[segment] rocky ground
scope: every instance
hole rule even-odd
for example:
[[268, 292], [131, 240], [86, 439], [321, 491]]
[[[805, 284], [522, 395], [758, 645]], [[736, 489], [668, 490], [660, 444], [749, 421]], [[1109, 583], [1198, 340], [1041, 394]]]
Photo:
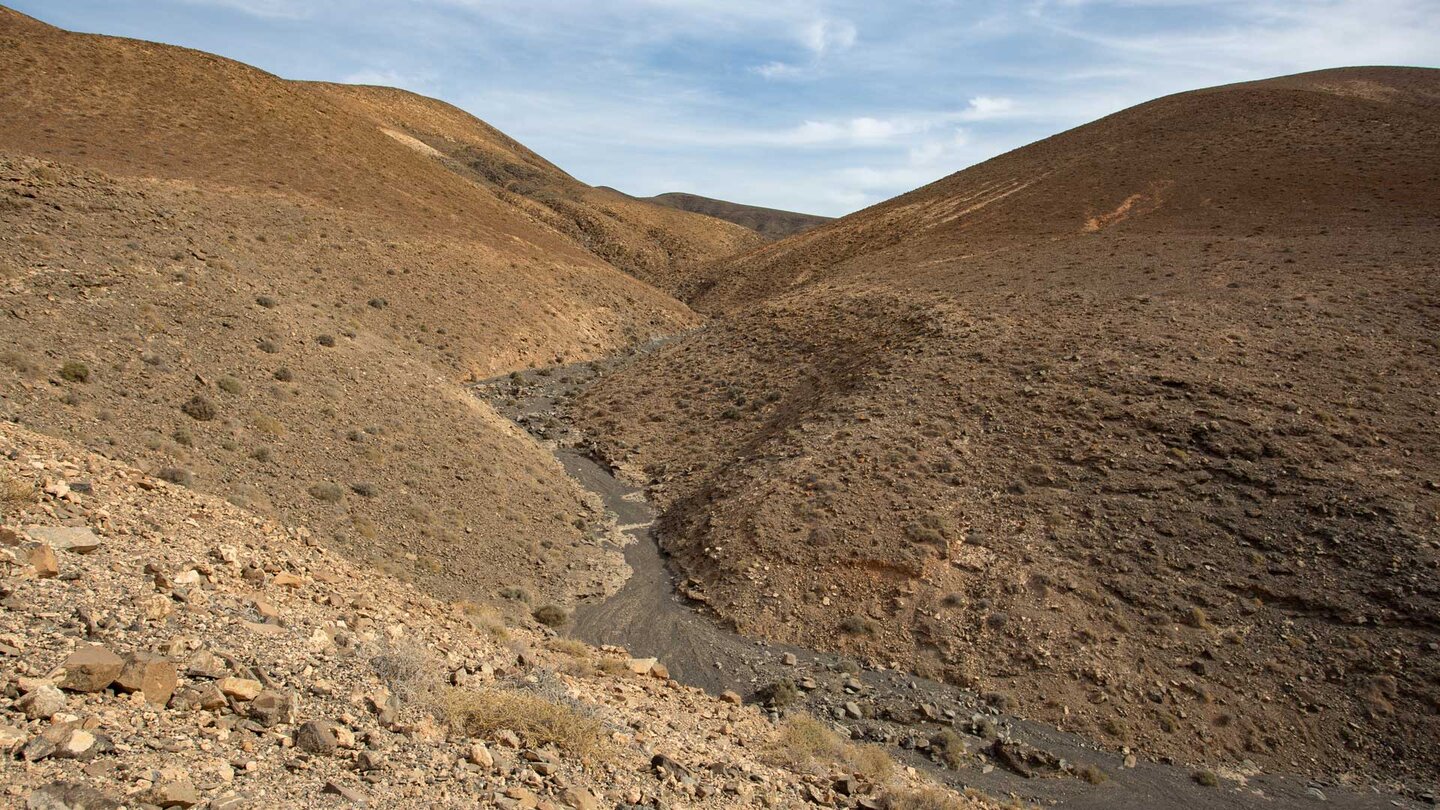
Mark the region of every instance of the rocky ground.
[[409, 584], [351, 564], [320, 546], [306, 529], [279, 525], [226, 503], [9, 424], [0, 424], [5, 517], [0, 537], [0, 776], [5, 804], [33, 808], [342, 806], [370, 804], [403, 807], [747, 807], [751, 806], [962, 807], [985, 801], [932, 792], [913, 770], [841, 741], [822, 726], [776, 724], [756, 707], [720, 700], [669, 679], [652, 662], [570, 641], [512, 609], [441, 601]]
[[1309, 807], [1319, 800], [1345, 808], [1423, 807], [1434, 803], [1434, 793], [1392, 785], [1368, 785], [1352, 776], [1312, 779], [1263, 769], [1250, 759], [1214, 769], [1128, 748], [1108, 752], [1094, 740], [1015, 716], [1018, 705], [1004, 693], [979, 693], [914, 675], [899, 662], [847, 657], [740, 635], [722, 625], [706, 608], [708, 599], [701, 582], [675, 575], [655, 536], [655, 513], [642, 488], [616, 478], [572, 420], [575, 403], [589, 387], [675, 341], [665, 339], [613, 359], [519, 372], [475, 387], [502, 414], [516, 421], [554, 452], [574, 478], [601, 501], [613, 525], [608, 541], [623, 549], [631, 573], [620, 591], [596, 593], [576, 608], [566, 633], [595, 644], [622, 644], [636, 654], [656, 657], [672, 678], [733, 700], [760, 703], [774, 722], [797, 710], [830, 720], [845, 736], [885, 747], [894, 756], [953, 786], [1076, 808], [1154, 808]]

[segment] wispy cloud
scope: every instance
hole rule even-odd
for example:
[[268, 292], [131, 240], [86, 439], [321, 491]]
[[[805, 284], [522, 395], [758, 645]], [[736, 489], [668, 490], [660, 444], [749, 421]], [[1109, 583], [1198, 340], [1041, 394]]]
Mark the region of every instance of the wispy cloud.
[[835, 214], [884, 199], [1012, 148], [1162, 94], [1216, 84], [1347, 64], [1440, 64], [1440, 0], [899, 0], [608, 0], [589, 4], [563, 0], [6, 0], [21, 11], [84, 30], [118, 32], [220, 52], [286, 76], [398, 85], [460, 104], [586, 181], [644, 194], [683, 190], [765, 205]]

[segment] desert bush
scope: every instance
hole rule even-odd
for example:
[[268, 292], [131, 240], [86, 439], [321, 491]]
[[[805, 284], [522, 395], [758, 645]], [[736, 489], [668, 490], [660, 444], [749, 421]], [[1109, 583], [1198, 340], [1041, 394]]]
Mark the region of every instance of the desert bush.
[[270, 339], [262, 339], [258, 341], [257, 346], [262, 352], [273, 354], [278, 353], [280, 349], [277, 343]]
[[780, 723], [772, 743], [772, 752], [779, 761], [791, 767], [803, 767], [816, 763], [828, 763], [837, 760], [844, 751], [845, 745], [829, 727], [813, 717], [803, 714], [793, 714]]
[[532, 598], [528, 590], [520, 586], [508, 586], [501, 589], [498, 594], [501, 598], [529, 603]]
[[1108, 781], [1108, 775], [1100, 768], [1093, 764], [1088, 764], [1083, 766], [1078, 767], [1075, 772], [1076, 776], [1086, 782], [1093, 785], [1098, 785]]
[[170, 483], [188, 487], [193, 485], [195, 478], [194, 473], [184, 468], [178, 467], [163, 467], [156, 473], [157, 477]]
[[316, 338], [316, 342], [320, 345], [326, 347], [333, 347], [336, 342], [334, 336], [329, 334], [321, 334]]
[[181, 427], [172, 433], [172, 437], [177, 444], [186, 447], [193, 447], [194, 443], [194, 438], [192, 433], [186, 428]]
[[956, 794], [938, 787], [927, 787], [918, 789], [905, 789], [888, 792], [885, 796], [884, 807], [888, 810], [967, 810], [972, 806]]
[[964, 763], [967, 752], [964, 740], [955, 732], [949, 728], [945, 728], [936, 733], [930, 740], [931, 748], [940, 762], [950, 769], [959, 769]]
[[415, 642], [402, 640], [387, 645], [371, 657], [370, 663], [376, 675], [395, 696], [405, 703], [431, 704], [438, 701], [443, 663], [435, 654]]
[[367, 303], [370, 307], [378, 310], [388, 307], [388, 301], [385, 299], [380, 297], [370, 298]]
[[872, 635], [877, 631], [878, 627], [874, 621], [866, 617], [856, 615], [847, 617], [841, 621], [839, 627], [842, 632], [849, 635]]
[[260, 295], [255, 298], [256, 304], [264, 308], [274, 308], [278, 302], [272, 296], [266, 295]]
[[83, 362], [71, 360], [64, 363], [60, 370], [60, 375], [65, 381], [84, 383], [89, 381], [91, 374], [89, 367]]
[[796, 703], [800, 698], [800, 694], [794, 683], [788, 679], [780, 679], [761, 688], [757, 693], [762, 702], [775, 707], [784, 707]]
[[196, 394], [179, 407], [183, 413], [198, 421], [211, 421], [217, 416], [218, 412], [214, 403], [202, 394]]
[[556, 627], [564, 625], [568, 620], [568, 615], [564, 609], [554, 604], [546, 604], [535, 609], [532, 613], [532, 617], [540, 623], [550, 627]]
[[583, 760], [595, 761], [607, 759], [609, 754], [603, 727], [597, 720], [569, 706], [551, 702], [528, 693], [495, 689], [481, 691], [450, 689], [445, 692], [442, 704], [446, 718], [452, 727], [469, 736], [487, 736], [506, 729], [519, 736], [526, 745], [533, 747], [551, 745]]
[[308, 488], [307, 492], [312, 497], [320, 501], [327, 503], [338, 503], [343, 497], [343, 490], [339, 485], [332, 482], [321, 482], [315, 484]]
[[273, 451], [267, 446], [261, 445], [252, 449], [249, 455], [253, 460], [264, 463], [270, 462], [273, 457]]
[[871, 784], [882, 784], [892, 776], [896, 769], [896, 763], [889, 753], [881, 746], [865, 744], [848, 746], [845, 755], [846, 764], [852, 772]]
[[1219, 778], [1214, 772], [1207, 769], [1201, 769], [1193, 772], [1191, 777], [1197, 784], [1208, 787], [1217, 787], [1219, 784]]
[[5, 513], [16, 512], [28, 505], [38, 500], [38, 491], [34, 483], [23, 479], [7, 471], [0, 471], [0, 505]]
[[251, 421], [253, 427], [260, 432], [268, 435], [277, 436], [284, 433], [284, 426], [280, 421], [272, 417], [261, 415], [255, 415]]
[[370, 482], [352, 482], [350, 485], [351, 490], [359, 496], [368, 498], [373, 497], [378, 494], [379, 488], [377, 484]]
[[289, 382], [293, 380], [293, 373], [286, 367], [280, 367], [275, 370], [272, 375], [275, 380], [283, 382]]
[[548, 648], [574, 658], [588, 659], [595, 650], [589, 645], [577, 640], [562, 638], [553, 638], [547, 644]]

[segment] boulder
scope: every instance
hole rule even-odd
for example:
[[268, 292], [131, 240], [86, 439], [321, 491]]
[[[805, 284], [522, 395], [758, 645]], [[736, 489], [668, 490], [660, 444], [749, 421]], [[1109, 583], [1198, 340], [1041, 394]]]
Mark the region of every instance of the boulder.
[[35, 541], [46, 544], [56, 551], [84, 554], [94, 552], [103, 542], [91, 529], [84, 527], [64, 527], [31, 525], [26, 527], [25, 531]]
[[57, 781], [33, 791], [27, 798], [25, 806], [26, 810], [118, 810], [123, 806], [120, 802], [89, 786], [79, 783]]
[[44, 684], [32, 690], [19, 699], [15, 704], [29, 719], [47, 720], [65, 709], [67, 704], [67, 699], [61, 690], [50, 684]]
[[124, 667], [124, 661], [102, 645], [85, 645], [73, 652], [62, 665], [64, 676], [58, 685], [64, 689], [80, 692], [97, 692], [111, 685], [121, 673]]
[[134, 653], [127, 658], [120, 674], [116, 679], [115, 685], [120, 691], [142, 693], [147, 703], [153, 706], [160, 707], [166, 706], [178, 686], [178, 674], [175, 664], [163, 656], [150, 653]]
[[43, 579], [56, 578], [59, 574], [58, 560], [53, 549], [48, 545], [42, 543], [32, 546], [26, 553], [26, 561], [35, 571], [37, 577]]
[[290, 693], [266, 689], [249, 702], [246, 710], [250, 719], [267, 728], [294, 722], [295, 702]]
[[338, 742], [333, 723], [327, 720], [313, 720], [303, 723], [296, 731], [294, 737], [295, 746], [311, 754], [326, 755], [333, 754], [338, 746]]
[[227, 696], [243, 701], [252, 701], [262, 692], [263, 686], [258, 680], [236, 677], [226, 677], [218, 682], [219, 689]]

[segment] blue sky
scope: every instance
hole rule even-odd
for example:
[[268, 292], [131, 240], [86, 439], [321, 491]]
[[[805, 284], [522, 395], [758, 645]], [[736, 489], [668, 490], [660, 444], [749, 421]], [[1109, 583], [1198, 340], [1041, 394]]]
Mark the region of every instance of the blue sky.
[[836, 216], [878, 202], [1010, 149], [1154, 97], [1187, 89], [1339, 65], [1390, 64], [1440, 66], [1440, 0], [1025, 0], [1014, 2], [943, 0], [351, 0], [1, 0], [24, 12], [69, 29], [145, 38], [220, 53], [287, 77], [395, 85], [450, 101], [507, 132], [585, 182], [641, 194], [686, 191], [750, 203]]

